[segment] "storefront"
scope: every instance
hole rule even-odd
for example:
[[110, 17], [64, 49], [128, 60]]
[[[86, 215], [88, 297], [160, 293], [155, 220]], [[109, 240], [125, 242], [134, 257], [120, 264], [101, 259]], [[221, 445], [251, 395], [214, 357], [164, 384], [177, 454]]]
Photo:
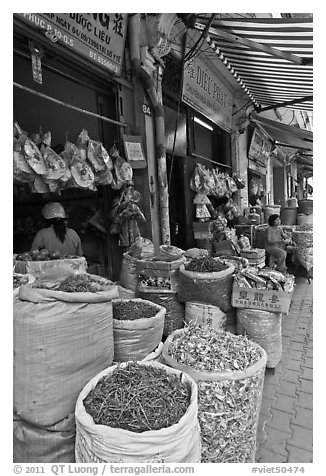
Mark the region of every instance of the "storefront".
[[[106, 14], [14, 14], [13, 107], [14, 120], [29, 137], [50, 132], [51, 147], [58, 155], [62, 152], [67, 141], [75, 145], [81, 132], [85, 130], [92, 141], [100, 142], [108, 152], [114, 145], [123, 154], [122, 135], [129, 132], [122, 118], [120, 97], [123, 86], [119, 78], [122, 70], [127, 18], [126, 14], [112, 14], [111, 18]], [[123, 248], [118, 245], [118, 236], [110, 233], [110, 212], [113, 200], [122, 192], [116, 187], [96, 180], [90, 187], [66, 187], [48, 182], [47, 187], [35, 188], [34, 183], [14, 182], [14, 254], [29, 250], [34, 235], [42, 226], [41, 209], [47, 201], [59, 201], [64, 207], [69, 218], [69, 226], [77, 231], [81, 238], [83, 251], [91, 270], [117, 279]], [[128, 110], [123, 113], [128, 117]]]
[[[233, 90], [224, 77], [211, 69], [210, 65], [201, 58], [197, 57], [185, 65], [183, 78], [177, 75], [178, 67], [177, 63], [171, 59], [167, 62], [167, 67], [163, 77], [163, 99], [165, 111], [165, 117], [167, 160], [169, 183], [171, 238], [171, 243], [185, 249], [194, 245], [193, 223], [196, 219], [196, 208], [193, 202], [196, 194], [190, 185], [197, 164], [201, 164], [208, 170], [216, 169], [221, 173], [231, 174], [231, 130], [233, 95]], [[214, 207], [218, 207], [223, 201], [222, 197], [210, 197]], [[177, 102], [182, 84], [182, 101]]]

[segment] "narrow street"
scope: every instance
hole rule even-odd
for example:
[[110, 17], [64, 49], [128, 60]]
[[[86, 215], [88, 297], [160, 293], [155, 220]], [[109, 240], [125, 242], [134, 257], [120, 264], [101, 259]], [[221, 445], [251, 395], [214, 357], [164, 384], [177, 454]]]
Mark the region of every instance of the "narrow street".
[[298, 276], [289, 313], [284, 316], [282, 328], [282, 341], [283, 347], [282, 358], [274, 373], [268, 368], [266, 372], [262, 404], [258, 426], [256, 462], [263, 463], [311, 463], [313, 459], [313, 338], [312, 330], [313, 324], [313, 284], [309, 284], [306, 278]]

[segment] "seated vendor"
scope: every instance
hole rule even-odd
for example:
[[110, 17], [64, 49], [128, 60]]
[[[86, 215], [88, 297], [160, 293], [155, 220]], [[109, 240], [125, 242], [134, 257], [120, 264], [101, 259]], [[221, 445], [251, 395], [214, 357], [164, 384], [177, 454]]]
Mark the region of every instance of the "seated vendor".
[[268, 220], [269, 226], [267, 230], [265, 246], [266, 251], [269, 255], [273, 257], [276, 263], [277, 267], [276, 269], [284, 274], [286, 271], [286, 258], [287, 254], [285, 250], [286, 246], [290, 240], [288, 239], [286, 234], [283, 230], [281, 226], [281, 221], [279, 215], [275, 214], [271, 214]]

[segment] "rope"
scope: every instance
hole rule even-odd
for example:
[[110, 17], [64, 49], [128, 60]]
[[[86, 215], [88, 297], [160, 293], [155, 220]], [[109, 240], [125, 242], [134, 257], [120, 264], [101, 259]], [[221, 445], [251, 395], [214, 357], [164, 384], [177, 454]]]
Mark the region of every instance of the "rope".
[[112, 123], [120, 126], [127, 127], [127, 124], [120, 122], [114, 120], [100, 115], [83, 109], [77, 107], [66, 103], [62, 101], [55, 99], [45, 94], [36, 91], [20, 84], [15, 82], [12, 82], [14, 86], [19, 88], [30, 93], [43, 98], [60, 105], [77, 111], [90, 116], [95, 117], [104, 121]]

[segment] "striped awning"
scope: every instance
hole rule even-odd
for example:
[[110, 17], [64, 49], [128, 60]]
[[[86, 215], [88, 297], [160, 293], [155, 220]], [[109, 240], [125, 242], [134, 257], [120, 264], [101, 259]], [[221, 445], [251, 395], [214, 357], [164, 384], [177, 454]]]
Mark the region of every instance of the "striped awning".
[[313, 103], [313, 68], [312, 64], [313, 54], [313, 27], [312, 18], [250, 18], [217, 20], [209, 21], [201, 17], [195, 22], [195, 28], [200, 31], [207, 31], [206, 40], [210, 47], [205, 52], [211, 61], [222, 61], [251, 99], [257, 110], [280, 107], [287, 107], [292, 109], [312, 111]]

